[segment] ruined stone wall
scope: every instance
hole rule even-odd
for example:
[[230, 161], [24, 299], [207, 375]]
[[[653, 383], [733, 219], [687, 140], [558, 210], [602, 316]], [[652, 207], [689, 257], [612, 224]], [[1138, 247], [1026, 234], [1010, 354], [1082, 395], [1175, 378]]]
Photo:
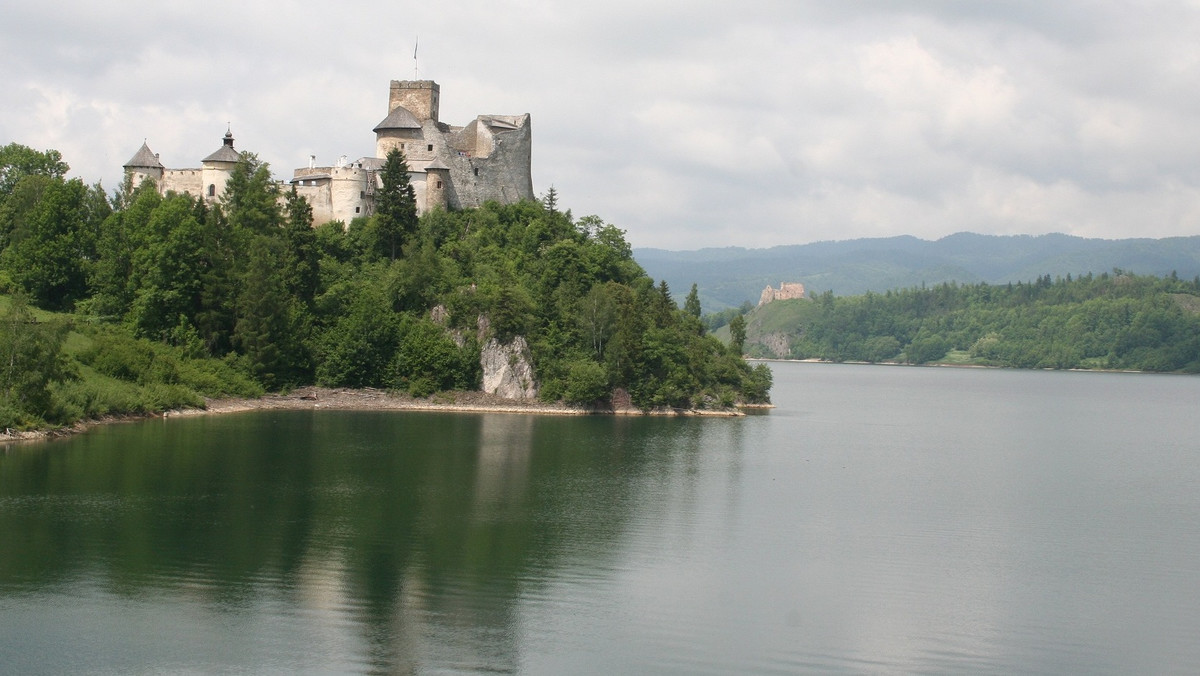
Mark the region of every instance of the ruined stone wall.
[[531, 174], [531, 126], [528, 114], [511, 118], [518, 122], [517, 129], [492, 130], [478, 118], [474, 123], [474, 134], [469, 126], [456, 134], [454, 145], [467, 146], [472, 135], [476, 144], [474, 154], [456, 149], [443, 160], [449, 168], [451, 190], [447, 190], [447, 203], [452, 208], [477, 207], [490, 200], [508, 203], [534, 198]]
[[781, 282], [780, 289], [774, 289], [768, 285], [761, 294], [759, 304], [760, 306], [773, 301], [778, 300], [796, 299], [805, 297], [805, 290], [803, 284], [797, 283]]

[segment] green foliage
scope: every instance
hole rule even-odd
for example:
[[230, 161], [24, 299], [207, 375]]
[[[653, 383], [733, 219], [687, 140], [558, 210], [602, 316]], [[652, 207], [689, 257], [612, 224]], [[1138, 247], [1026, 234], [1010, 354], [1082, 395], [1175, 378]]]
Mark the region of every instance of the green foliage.
[[569, 404], [590, 404], [605, 400], [611, 392], [611, 387], [604, 367], [594, 361], [586, 359], [572, 361], [568, 367], [562, 399]]
[[0, 148], [0, 203], [7, 198], [21, 179], [27, 176], [41, 176], [53, 179], [61, 179], [69, 169], [58, 150], [48, 150], [40, 152], [18, 143], [10, 143]]
[[351, 306], [322, 337], [319, 348], [319, 364], [316, 370], [317, 383], [328, 386], [365, 387], [388, 387], [389, 367], [395, 354], [399, 338], [399, 319], [380, 292], [365, 288], [359, 290]]
[[387, 155], [380, 174], [381, 187], [376, 198], [376, 214], [375, 218], [377, 222], [375, 252], [379, 255], [394, 261], [401, 251], [404, 244], [412, 238], [417, 229], [418, 219], [414, 188], [410, 182], [408, 165], [403, 152], [394, 147]]
[[279, 203], [279, 188], [272, 178], [268, 164], [260, 161], [253, 153], [242, 152], [227, 181], [221, 200], [226, 215], [235, 230], [257, 234], [263, 234], [277, 230], [284, 218]]
[[683, 308], [685, 313], [694, 317], [699, 320], [702, 313], [697, 284], [693, 283], [687, 296]]
[[746, 336], [746, 322], [743, 315], [739, 314], [733, 317], [729, 322], [730, 340], [730, 347], [733, 352], [740, 355], [744, 353]]
[[269, 389], [308, 382], [310, 378], [310, 361], [303, 338], [306, 334], [306, 318], [299, 299], [289, 293], [283, 276], [278, 273], [285, 268], [286, 252], [284, 242], [261, 236], [253, 240], [241, 282], [237, 305], [237, 317], [232, 336], [233, 344], [244, 361], [246, 369]]
[[88, 267], [95, 255], [96, 232], [107, 213], [97, 208], [88, 188], [79, 180], [64, 181], [60, 178], [31, 173], [20, 179], [0, 205], [0, 238], [5, 244], [0, 263], [14, 282], [28, 293], [32, 301], [43, 308], [68, 309], [87, 292]]
[[481, 374], [479, 365], [480, 357], [478, 345], [473, 339], [465, 340], [462, 347], [455, 343], [442, 327], [427, 319], [419, 319], [403, 314], [399, 328], [399, 343], [389, 368], [393, 387], [406, 390], [412, 395], [423, 397], [444, 390], [466, 390], [478, 387]]
[[833, 361], [905, 361], [916, 364], [945, 361], [952, 352], [958, 362], [1025, 368], [1092, 368], [1200, 372], [1200, 317], [1193, 308], [1200, 307], [1200, 283], [1169, 277], [1136, 276], [1120, 272], [1055, 280], [1045, 274], [1032, 282], [998, 286], [949, 284], [853, 297], [820, 296], [813, 301], [777, 301], [754, 312], [751, 322], [751, 351], [764, 349], [753, 341], [773, 332], [782, 332], [792, 340], [791, 357], [827, 359]]
[[68, 327], [64, 322], [45, 323], [37, 321], [33, 314], [21, 299], [15, 297], [0, 318], [0, 428], [23, 427], [56, 420], [51, 387], [54, 383], [72, 379], [75, 375], [62, 349]]
[[266, 165], [250, 154], [241, 155], [217, 204], [177, 193], [160, 196], [150, 183], [122, 194], [115, 212], [80, 183], [35, 171], [17, 181], [0, 207], [4, 284], [29, 289], [40, 307], [70, 308], [74, 302], [92, 323], [77, 351], [80, 382], [65, 382], [46, 370], [42, 401], [28, 419], [138, 412], [197, 403], [219, 391], [277, 389], [315, 382], [331, 386], [397, 388], [423, 397], [441, 390], [478, 388], [481, 379], [480, 346], [491, 340], [527, 339], [543, 398], [601, 404], [623, 387], [642, 408], [726, 406], [767, 397], [761, 376], [705, 332], [695, 285], [679, 310], [665, 282], [656, 286], [636, 263], [622, 231], [592, 215], [575, 221], [551, 190], [546, 199], [457, 211], [435, 210], [418, 219], [404, 155], [394, 151], [385, 162], [374, 216], [312, 228], [312, 208], [294, 192], [282, 196]]

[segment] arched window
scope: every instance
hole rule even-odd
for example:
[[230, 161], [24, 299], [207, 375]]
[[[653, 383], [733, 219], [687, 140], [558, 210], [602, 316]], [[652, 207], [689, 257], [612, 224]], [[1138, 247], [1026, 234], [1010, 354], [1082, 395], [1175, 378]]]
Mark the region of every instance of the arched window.
[[208, 187], [208, 197], [215, 197], [215, 184], [210, 184]]

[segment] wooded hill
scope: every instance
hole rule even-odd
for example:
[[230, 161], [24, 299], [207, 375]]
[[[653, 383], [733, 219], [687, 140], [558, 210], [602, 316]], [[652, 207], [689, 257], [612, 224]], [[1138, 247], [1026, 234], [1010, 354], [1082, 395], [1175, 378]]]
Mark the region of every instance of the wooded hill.
[[1177, 276], [1157, 277], [1118, 272], [1054, 278], [1044, 274], [1032, 282], [1000, 285], [943, 283], [935, 286], [843, 297], [824, 292], [812, 299], [776, 301], [754, 309], [744, 318], [746, 352], [758, 356], [841, 361], [974, 364], [1026, 368], [1122, 369], [1161, 372], [1200, 373], [1200, 278], [1184, 281]]
[[67, 168], [55, 151], [40, 153], [12, 143], [0, 151], [0, 293], [27, 298], [29, 306], [68, 314], [37, 314], [18, 299], [0, 315], [0, 428], [52, 424], [100, 414], [152, 410], [223, 393], [250, 394], [308, 384], [398, 389], [422, 397], [442, 390], [479, 388], [483, 344], [526, 341], [542, 399], [604, 407], [616, 391], [626, 392], [637, 407], [716, 408], [767, 401], [771, 374], [765, 366], [753, 368], [705, 331], [695, 293], [680, 310], [665, 282], [656, 285], [635, 261], [622, 231], [594, 216], [577, 219], [558, 209], [553, 191], [543, 200], [452, 212], [435, 211], [418, 218], [403, 154], [388, 155], [374, 216], [313, 227], [310, 205], [301, 198], [283, 193], [254, 155], [243, 154], [217, 204], [178, 194], [160, 196], [153, 185], [121, 189], [110, 201], [99, 187], [63, 178]]
[[755, 304], [766, 285], [778, 286], [780, 282], [802, 282], [812, 294], [830, 290], [836, 295], [852, 295], [951, 282], [962, 284], [1028, 282], [1046, 274], [1057, 277], [1099, 274], [1118, 268], [1136, 274], [1163, 276], [1173, 273], [1188, 280], [1200, 274], [1200, 237], [1113, 240], [1087, 239], [1059, 234], [1036, 236], [995, 236], [961, 233], [930, 242], [909, 236], [865, 239], [752, 249], [734, 247], [683, 251], [635, 248], [634, 257], [653, 277], [666, 280], [675, 289], [696, 282], [705, 312], [714, 312], [749, 301]]

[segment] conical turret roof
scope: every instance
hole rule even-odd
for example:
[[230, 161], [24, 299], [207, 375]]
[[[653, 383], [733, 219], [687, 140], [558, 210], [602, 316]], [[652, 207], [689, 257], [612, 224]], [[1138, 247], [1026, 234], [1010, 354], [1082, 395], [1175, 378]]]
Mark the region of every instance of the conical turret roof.
[[227, 131], [223, 139], [223, 145], [217, 150], [202, 160], [202, 162], [226, 162], [235, 163], [239, 161], [240, 156], [233, 147], [234, 140], [231, 131]]
[[388, 116], [373, 129], [374, 132], [379, 132], [384, 130], [405, 129], [421, 129], [422, 125], [412, 112], [402, 106], [399, 106], [391, 111]]
[[149, 149], [148, 145], [145, 141], [141, 147], [129, 161], [125, 163], [124, 168], [154, 168], [161, 169], [163, 166], [156, 155]]

